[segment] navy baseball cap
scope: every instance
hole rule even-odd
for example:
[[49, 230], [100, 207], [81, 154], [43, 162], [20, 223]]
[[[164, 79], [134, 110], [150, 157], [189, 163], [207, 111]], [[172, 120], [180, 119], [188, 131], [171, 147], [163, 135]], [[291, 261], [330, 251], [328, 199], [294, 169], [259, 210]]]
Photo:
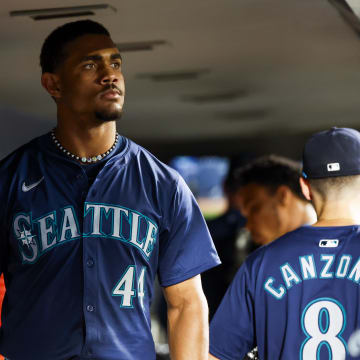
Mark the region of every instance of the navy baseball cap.
[[360, 132], [350, 128], [340, 128], [334, 127], [329, 130], [316, 133], [312, 135], [305, 145], [303, 151], [303, 176], [306, 178], [321, 178], [356, 175], [360, 174]]

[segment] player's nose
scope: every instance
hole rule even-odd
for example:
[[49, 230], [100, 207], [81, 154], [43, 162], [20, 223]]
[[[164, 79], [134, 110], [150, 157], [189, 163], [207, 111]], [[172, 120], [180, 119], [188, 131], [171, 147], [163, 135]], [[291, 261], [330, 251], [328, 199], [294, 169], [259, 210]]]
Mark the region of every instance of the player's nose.
[[107, 66], [103, 68], [100, 78], [100, 82], [102, 85], [106, 85], [114, 83], [118, 83], [122, 77], [122, 73], [115, 69], [110, 66]]

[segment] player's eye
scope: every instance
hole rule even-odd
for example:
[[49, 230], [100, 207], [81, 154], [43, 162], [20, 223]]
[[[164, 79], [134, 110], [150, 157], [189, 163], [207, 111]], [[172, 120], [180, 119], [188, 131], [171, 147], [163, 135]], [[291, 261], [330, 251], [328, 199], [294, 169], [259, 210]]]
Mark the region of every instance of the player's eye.
[[119, 62], [115, 62], [110, 65], [115, 69], [120, 69], [121, 68], [121, 64]]
[[87, 70], [90, 70], [94, 68], [95, 66], [96, 65], [92, 63], [88, 63], [84, 65], [83, 68]]

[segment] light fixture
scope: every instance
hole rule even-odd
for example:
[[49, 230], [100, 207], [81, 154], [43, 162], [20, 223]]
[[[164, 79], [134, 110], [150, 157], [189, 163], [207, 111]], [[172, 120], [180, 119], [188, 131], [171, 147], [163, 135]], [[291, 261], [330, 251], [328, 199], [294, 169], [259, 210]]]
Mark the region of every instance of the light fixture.
[[197, 103], [197, 104], [217, 102], [224, 102], [237, 100], [237, 99], [246, 97], [249, 93], [245, 90], [233, 90], [229, 91], [226, 91], [194, 95], [185, 95], [181, 97], [182, 100], [188, 102]]
[[152, 40], [150, 41], [144, 41], [132, 42], [120, 43], [116, 43], [116, 47], [118, 48], [120, 52], [141, 51], [152, 51], [156, 47], [164, 45], [169, 45], [168, 41], [162, 40]]
[[181, 70], [165, 72], [149, 73], [142, 73], [137, 75], [136, 77], [140, 79], [149, 79], [153, 81], [169, 81], [188, 80], [192, 80], [196, 79], [200, 76], [210, 73], [210, 69], [196, 69], [194, 70]]
[[95, 15], [99, 11], [105, 11], [116, 12], [116, 8], [110, 5], [106, 4], [95, 4], [93, 5], [88, 5], [67, 7], [35, 9], [11, 11], [10, 14], [11, 17], [28, 17], [36, 21], [63, 18], [83, 16], [88, 16]]

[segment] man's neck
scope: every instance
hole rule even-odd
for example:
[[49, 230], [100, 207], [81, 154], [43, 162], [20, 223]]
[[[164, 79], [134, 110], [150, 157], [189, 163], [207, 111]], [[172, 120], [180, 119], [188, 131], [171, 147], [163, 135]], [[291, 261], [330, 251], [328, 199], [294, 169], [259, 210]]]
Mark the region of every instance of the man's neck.
[[337, 219], [321, 219], [312, 225], [312, 226], [317, 227], [325, 227], [342, 226], [359, 225], [360, 223], [360, 222], [353, 219], [348, 219], [344, 218], [344, 219], [339, 218]]
[[314, 207], [309, 203], [307, 203], [304, 208], [304, 212], [303, 223], [302, 225], [310, 224], [314, 224], [317, 220], [317, 216]]
[[116, 126], [115, 121], [111, 121], [94, 126], [77, 126], [77, 124], [73, 124], [70, 126], [67, 124], [59, 122], [55, 130], [55, 135], [63, 147], [71, 153], [80, 157], [93, 157], [104, 153], [110, 149], [115, 142], [116, 130]]
[[290, 215], [289, 229], [286, 231], [290, 231], [301, 226], [309, 224], [313, 224], [317, 219], [315, 211], [312, 205], [303, 200], [300, 200], [297, 196], [293, 195], [293, 201], [290, 205], [287, 210]]
[[348, 200], [341, 201], [327, 202], [323, 204], [316, 206], [316, 211], [318, 215], [318, 220], [313, 226], [325, 227], [330, 226], [344, 226], [355, 225], [360, 224], [360, 209], [359, 202], [354, 199], [346, 199]]

